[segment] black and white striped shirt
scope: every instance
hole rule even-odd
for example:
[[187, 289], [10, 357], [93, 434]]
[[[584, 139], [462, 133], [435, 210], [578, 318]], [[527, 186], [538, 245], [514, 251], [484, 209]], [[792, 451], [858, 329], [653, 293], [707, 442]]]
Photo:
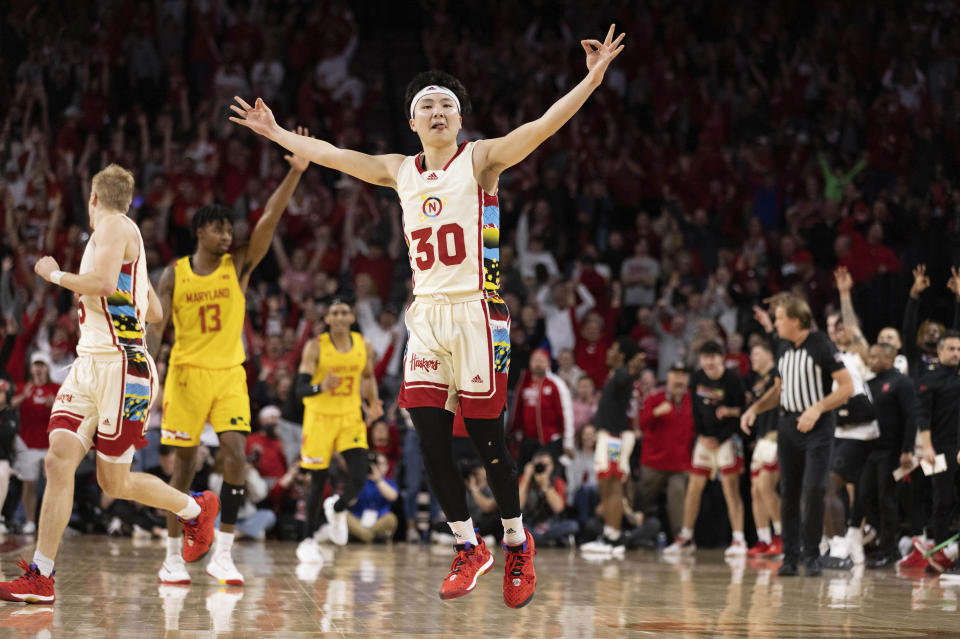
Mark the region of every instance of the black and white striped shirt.
[[833, 380], [832, 374], [844, 367], [841, 355], [825, 333], [813, 330], [799, 346], [784, 340], [779, 340], [777, 365], [782, 381], [780, 405], [785, 412], [801, 413], [831, 393]]

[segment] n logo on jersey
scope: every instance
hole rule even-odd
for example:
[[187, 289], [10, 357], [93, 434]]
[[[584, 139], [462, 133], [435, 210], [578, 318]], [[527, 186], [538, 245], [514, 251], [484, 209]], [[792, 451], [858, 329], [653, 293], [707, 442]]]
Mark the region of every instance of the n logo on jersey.
[[428, 195], [421, 197], [422, 201], [421, 212], [420, 218], [421, 222], [428, 218], [434, 219], [440, 216], [445, 204], [445, 200], [436, 196]]

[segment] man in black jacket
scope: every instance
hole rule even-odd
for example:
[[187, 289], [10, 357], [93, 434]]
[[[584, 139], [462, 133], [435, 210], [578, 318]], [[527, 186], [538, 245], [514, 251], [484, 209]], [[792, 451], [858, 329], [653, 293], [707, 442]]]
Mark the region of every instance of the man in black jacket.
[[899, 522], [893, 472], [899, 467], [908, 473], [912, 466], [916, 424], [917, 396], [913, 381], [894, 367], [897, 350], [889, 344], [878, 343], [870, 348], [867, 365], [876, 376], [868, 382], [881, 434], [865, 462], [858, 486], [857, 501], [869, 517], [879, 522], [879, 556], [868, 564], [868, 568], [882, 568], [894, 565], [900, 558], [896, 545]]
[[[935, 467], [938, 455], [942, 455], [947, 469], [930, 475], [933, 492], [933, 532], [936, 545], [946, 542], [953, 534], [952, 523], [957, 503], [954, 481], [958, 466], [957, 460], [958, 446], [958, 416], [960, 412], [960, 375], [957, 370], [960, 363], [960, 333], [948, 329], [940, 338], [937, 352], [939, 363], [929, 365], [925, 374], [920, 378], [918, 390], [919, 400], [917, 423], [922, 442], [922, 460]], [[953, 566], [956, 557], [949, 547], [935, 551], [928, 559], [928, 568], [942, 573]]]

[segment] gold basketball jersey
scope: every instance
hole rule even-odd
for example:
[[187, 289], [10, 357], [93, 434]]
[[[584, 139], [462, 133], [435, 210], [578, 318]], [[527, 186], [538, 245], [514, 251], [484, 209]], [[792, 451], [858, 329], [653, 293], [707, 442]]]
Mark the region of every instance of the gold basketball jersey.
[[204, 277], [193, 273], [189, 257], [180, 258], [175, 264], [175, 283], [172, 301], [175, 339], [170, 358], [171, 365], [186, 365], [209, 369], [227, 368], [242, 364], [245, 360], [242, 336], [245, 313], [245, 299], [239, 284], [233, 259], [230, 254], [225, 254], [216, 270]]
[[326, 377], [331, 372], [340, 378], [340, 384], [331, 391], [304, 398], [303, 402], [306, 409], [320, 414], [334, 414], [341, 415], [353, 413], [360, 414], [361, 404], [360, 397], [360, 383], [367, 360], [367, 352], [363, 336], [357, 332], [351, 332], [352, 344], [351, 349], [345, 353], [338, 351], [332, 341], [328, 331], [318, 337], [320, 350], [318, 365], [311, 380], [311, 384], [321, 384]]

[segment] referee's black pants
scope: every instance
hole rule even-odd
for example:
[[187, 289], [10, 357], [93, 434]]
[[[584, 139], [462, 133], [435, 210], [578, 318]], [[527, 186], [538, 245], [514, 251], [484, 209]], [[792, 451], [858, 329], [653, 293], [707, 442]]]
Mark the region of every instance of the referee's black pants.
[[781, 415], [778, 424], [778, 454], [780, 467], [782, 532], [784, 563], [819, 558], [819, 546], [822, 535], [825, 504], [824, 500], [830, 465], [836, 423], [834, 411], [828, 411], [817, 422], [811, 431], [803, 433], [797, 430], [798, 413], [786, 413]]

